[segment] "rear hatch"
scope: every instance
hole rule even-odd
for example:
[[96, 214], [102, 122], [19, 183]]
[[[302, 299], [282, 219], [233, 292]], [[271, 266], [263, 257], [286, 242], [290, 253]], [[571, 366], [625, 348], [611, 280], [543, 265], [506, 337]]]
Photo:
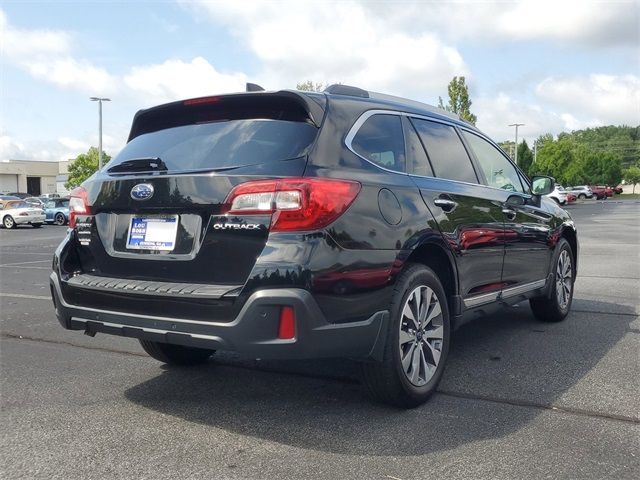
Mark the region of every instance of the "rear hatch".
[[[209, 97], [174, 103], [139, 112], [135, 117], [128, 144], [101, 172], [83, 185], [85, 192], [75, 196], [84, 197], [88, 215], [83, 215], [81, 207], [73, 220], [77, 234], [77, 267], [72, 267], [89, 278], [109, 277], [122, 280], [132, 280], [131, 289], [147, 288], [154, 282], [203, 284], [228, 286], [230, 291], [244, 284], [267, 240], [272, 215], [264, 214], [234, 216], [226, 214], [229, 207], [225, 200], [234, 186], [255, 179], [303, 176], [308, 152], [314, 143], [323, 114], [322, 97], [313, 98], [291, 92], [276, 92]], [[130, 288], [126, 282], [119, 286]]]

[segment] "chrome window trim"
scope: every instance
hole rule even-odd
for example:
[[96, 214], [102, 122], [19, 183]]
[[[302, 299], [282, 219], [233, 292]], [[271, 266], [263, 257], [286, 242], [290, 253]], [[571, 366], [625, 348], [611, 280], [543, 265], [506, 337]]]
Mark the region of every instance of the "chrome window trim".
[[417, 178], [431, 178], [465, 185], [478, 186], [488, 188], [492, 188], [499, 191], [505, 191], [480, 183], [474, 183], [434, 176], [418, 175], [406, 172], [401, 172], [388, 169], [377, 164], [356, 152], [352, 145], [353, 140], [362, 125], [372, 116], [377, 114], [394, 115], [401, 117], [415, 118], [442, 124], [456, 128], [464, 128], [473, 133], [479, 133], [474, 130], [463, 126], [455, 122], [450, 122], [444, 119], [418, 114], [396, 110], [372, 109], [362, 113], [354, 123], [345, 137], [345, 146], [353, 153], [362, 159], [379, 169], [387, 172], [404, 175]]

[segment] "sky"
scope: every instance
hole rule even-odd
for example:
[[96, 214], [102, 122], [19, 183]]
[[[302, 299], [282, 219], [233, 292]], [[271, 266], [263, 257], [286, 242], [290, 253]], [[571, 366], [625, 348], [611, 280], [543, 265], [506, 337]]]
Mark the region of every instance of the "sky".
[[67, 160], [98, 144], [98, 108], [89, 96], [109, 97], [103, 108], [103, 149], [113, 156], [124, 146], [133, 116], [138, 109], [184, 98], [242, 91], [247, 81], [260, 84], [268, 90], [291, 89], [304, 80], [326, 83], [342, 83], [437, 105], [439, 95], [446, 99], [447, 85], [453, 76], [465, 75], [478, 127], [498, 142], [514, 138], [513, 123], [524, 123], [518, 133], [530, 143], [540, 135], [604, 125], [640, 125], [640, 0], [598, 1], [583, 0], [461, 1], [316, 1], [312, 0], [150, 1], [0, 1], [0, 159]]

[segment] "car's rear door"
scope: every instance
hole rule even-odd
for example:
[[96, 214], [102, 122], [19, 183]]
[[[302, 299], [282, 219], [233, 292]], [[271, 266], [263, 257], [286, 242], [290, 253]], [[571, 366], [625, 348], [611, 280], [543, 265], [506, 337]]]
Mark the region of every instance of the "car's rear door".
[[461, 292], [466, 307], [470, 308], [495, 300], [501, 289], [501, 278], [504, 249], [503, 235], [504, 224], [499, 192], [481, 185], [473, 164], [454, 125], [413, 117], [406, 123], [407, 139], [417, 134], [427, 154], [422, 161], [410, 161], [409, 168], [411, 177], [420, 189], [424, 201], [432, 213], [442, 233], [455, 255]]

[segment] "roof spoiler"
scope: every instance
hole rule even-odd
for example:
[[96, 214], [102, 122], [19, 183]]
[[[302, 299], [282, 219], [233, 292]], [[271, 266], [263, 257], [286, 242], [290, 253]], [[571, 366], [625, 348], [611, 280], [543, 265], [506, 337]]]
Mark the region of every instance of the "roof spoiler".
[[[177, 117], [184, 108], [221, 104], [227, 101], [232, 102], [236, 99], [248, 99], [252, 97], [263, 99], [269, 98], [292, 101], [298, 104], [306, 111], [309, 118], [314, 125], [319, 127], [324, 117], [326, 101], [323, 95], [307, 95], [302, 92], [287, 90], [273, 92], [253, 91], [245, 93], [239, 93], [197, 98], [173, 102], [141, 110], [135, 114], [127, 142], [140, 135], [152, 131], [177, 125]], [[174, 120], [157, 122], [153, 120], [160, 116]]]

